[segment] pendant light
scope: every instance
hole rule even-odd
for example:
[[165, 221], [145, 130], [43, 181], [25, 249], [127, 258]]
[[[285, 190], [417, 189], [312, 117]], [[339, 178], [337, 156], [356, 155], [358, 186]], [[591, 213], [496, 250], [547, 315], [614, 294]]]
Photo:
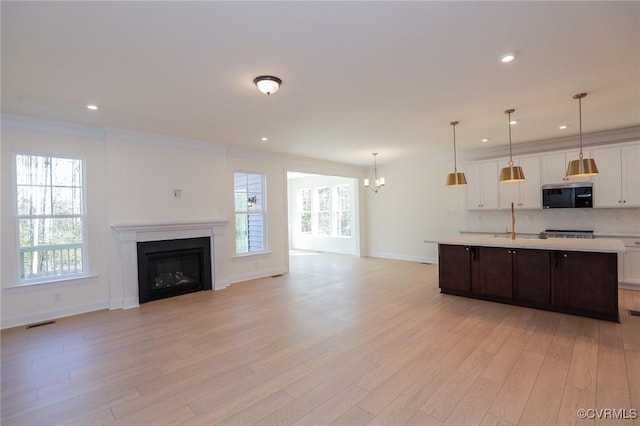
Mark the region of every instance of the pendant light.
[[500, 183], [507, 183], [520, 182], [525, 180], [524, 174], [521, 166], [515, 166], [512, 157], [512, 151], [511, 128], [511, 114], [516, 110], [512, 109], [508, 109], [503, 112], [508, 115], [509, 135], [509, 162], [507, 167], [502, 168], [499, 179]]
[[371, 179], [364, 179], [364, 186], [370, 189], [375, 193], [379, 191], [381, 187], [385, 185], [385, 181], [384, 177], [379, 177], [377, 169], [376, 157], [379, 153], [373, 153], [374, 162], [374, 166], [372, 174]]
[[457, 172], [456, 147], [455, 126], [460, 123], [457, 121], [453, 121], [449, 123], [453, 128], [453, 135], [454, 157], [454, 172], [449, 174], [448, 175], [446, 181], [446, 186], [459, 186], [466, 185], [467, 183], [465, 175], [461, 172]]
[[587, 159], [583, 158], [582, 145], [582, 123], [581, 102], [582, 98], [586, 97], [587, 93], [574, 94], [573, 99], [578, 99], [579, 107], [579, 134], [580, 146], [579, 159], [570, 161], [567, 168], [566, 177], [569, 178], [573, 178], [586, 177], [596, 175], [599, 173], [597, 166], [594, 159]]

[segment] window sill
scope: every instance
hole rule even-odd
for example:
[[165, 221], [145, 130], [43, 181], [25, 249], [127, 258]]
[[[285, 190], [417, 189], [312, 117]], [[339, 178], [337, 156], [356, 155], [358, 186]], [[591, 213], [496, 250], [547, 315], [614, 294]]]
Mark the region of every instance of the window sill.
[[231, 259], [242, 258], [252, 257], [272, 254], [272, 252], [268, 250], [267, 251], [255, 252], [245, 253], [233, 255]]
[[15, 290], [20, 289], [35, 288], [48, 285], [52, 285], [53, 286], [75, 281], [88, 279], [97, 278], [96, 274], [87, 273], [85, 274], [77, 274], [65, 276], [57, 276], [40, 278], [31, 280], [27, 280], [19, 282], [13, 285], [5, 287], [5, 290]]

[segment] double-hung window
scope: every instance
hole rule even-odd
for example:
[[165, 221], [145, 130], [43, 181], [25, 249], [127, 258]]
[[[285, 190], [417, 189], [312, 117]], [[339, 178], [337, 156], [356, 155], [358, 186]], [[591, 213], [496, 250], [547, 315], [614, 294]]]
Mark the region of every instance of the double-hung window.
[[334, 198], [336, 201], [334, 211], [335, 218], [334, 227], [336, 235], [343, 237], [351, 237], [351, 215], [352, 217], [351, 208], [351, 192], [350, 185], [345, 184], [343, 185], [338, 185], [334, 186]]
[[331, 199], [331, 188], [327, 186], [316, 189], [318, 203], [317, 204], [318, 208], [317, 213], [318, 233], [324, 235], [331, 235], [332, 231], [331, 210], [332, 210]]
[[23, 282], [46, 281], [47, 279], [84, 273], [87, 264], [86, 235], [86, 219], [84, 173], [84, 161], [80, 159], [42, 155], [17, 154], [15, 158], [16, 174], [17, 216], [19, 263], [19, 280]]
[[236, 250], [236, 254], [245, 254], [266, 251], [266, 238], [265, 231], [266, 213], [265, 206], [264, 175], [260, 173], [235, 172], [234, 177], [235, 232]]

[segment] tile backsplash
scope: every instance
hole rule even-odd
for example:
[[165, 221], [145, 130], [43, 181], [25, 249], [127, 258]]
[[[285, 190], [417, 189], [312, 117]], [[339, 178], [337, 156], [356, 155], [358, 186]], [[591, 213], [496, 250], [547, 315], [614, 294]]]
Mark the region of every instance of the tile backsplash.
[[[628, 233], [640, 235], [640, 208], [607, 209], [597, 208], [590, 209], [556, 209], [534, 210], [516, 210], [515, 214], [516, 220], [516, 232], [531, 233], [538, 233], [546, 229], [585, 230], [592, 230], [597, 233]], [[511, 218], [509, 210], [496, 210], [492, 211], [467, 211], [467, 231], [496, 232], [501, 232], [511, 227]]]

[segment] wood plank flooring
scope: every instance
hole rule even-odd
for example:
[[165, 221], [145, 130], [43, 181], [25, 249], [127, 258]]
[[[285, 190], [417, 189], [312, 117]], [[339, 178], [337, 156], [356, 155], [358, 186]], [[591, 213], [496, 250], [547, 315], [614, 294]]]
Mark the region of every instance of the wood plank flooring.
[[1, 332], [1, 421], [3, 425], [254, 425], [353, 425], [366, 424], [409, 425], [614, 424], [640, 426], [640, 419], [579, 419], [578, 408], [640, 410], [640, 318], [628, 316], [627, 309], [640, 310], [640, 292], [620, 290], [621, 324], [440, 294], [437, 266], [401, 261], [301, 252], [292, 254], [290, 274], [236, 284], [219, 292], [202, 292], [144, 304], [138, 309], [96, 312], [58, 320], [55, 324], [29, 329], [19, 327]]

